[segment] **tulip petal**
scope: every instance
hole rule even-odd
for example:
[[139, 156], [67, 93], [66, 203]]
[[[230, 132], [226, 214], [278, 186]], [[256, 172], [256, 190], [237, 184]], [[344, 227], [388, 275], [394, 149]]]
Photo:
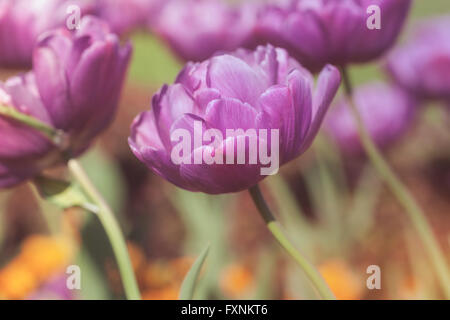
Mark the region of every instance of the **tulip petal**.
[[214, 88], [220, 91], [223, 97], [235, 98], [253, 105], [264, 90], [266, 85], [265, 80], [246, 63], [242, 60], [230, 55], [223, 55], [212, 58], [207, 75], [207, 83], [208, 87]]
[[251, 106], [236, 99], [230, 98], [222, 98], [224, 99], [213, 100], [208, 106], [205, 115], [205, 119], [210, 127], [221, 130], [225, 136], [227, 129], [241, 129], [245, 130], [250, 129], [256, 129], [256, 123], [257, 111]]
[[154, 172], [170, 182], [181, 188], [192, 191], [197, 191], [195, 187], [185, 180], [180, 174], [180, 167], [175, 165], [172, 160], [169, 154], [164, 150], [156, 150], [152, 148], [145, 148], [141, 150], [142, 160], [147, 166], [150, 169], [154, 171]]
[[[245, 164], [237, 164], [237, 155], [235, 152], [234, 164], [192, 164], [182, 164], [180, 168], [181, 176], [185, 181], [198, 190], [210, 194], [217, 194], [234, 192], [238, 192], [249, 188], [257, 183], [265, 177], [261, 175], [260, 169], [260, 165], [256, 164], [248, 164], [248, 159]], [[249, 141], [245, 136], [237, 136], [226, 139], [219, 150], [214, 150], [222, 154], [226, 154], [225, 150], [236, 149], [238, 140]], [[205, 152], [210, 152], [209, 146], [204, 146], [193, 151], [192, 157], [198, 156], [203, 156]], [[253, 143], [258, 143], [257, 137], [253, 137], [249, 143], [254, 139]], [[248, 157], [248, 145], [247, 143], [245, 151]]]
[[151, 111], [147, 111], [141, 113], [133, 122], [131, 129], [131, 134], [128, 141], [131, 148], [134, 154], [142, 161], [142, 156], [139, 150], [145, 147], [149, 147], [155, 149], [155, 150], [164, 149], [164, 147], [158, 134], [156, 124], [154, 117], [154, 113]]
[[194, 150], [194, 141], [196, 137], [203, 144], [203, 134], [207, 128], [206, 122], [201, 118], [193, 114], [187, 113], [181, 116], [176, 120], [174, 122], [170, 128], [171, 138], [170, 136], [172, 145], [176, 144], [179, 142], [172, 139], [172, 135], [174, 131], [180, 129], [185, 130], [185, 134], [189, 134], [191, 142], [191, 149], [189, 150]]
[[26, 179], [26, 177], [13, 174], [8, 166], [5, 166], [0, 163], [0, 189], [5, 188], [11, 187], [16, 185], [22, 181]]
[[327, 64], [321, 72], [318, 78], [317, 86], [313, 100], [313, 110], [311, 127], [310, 127], [305, 140], [301, 148], [301, 152], [304, 152], [312, 143], [319, 130], [328, 109], [339, 88], [341, 80], [341, 76], [339, 70], [335, 67]]
[[64, 129], [68, 127], [72, 117], [72, 110], [70, 110], [69, 89], [68, 79], [63, 66], [63, 62], [51, 48], [46, 46], [40, 46], [35, 51], [33, 57], [33, 72], [34, 72], [38, 89], [43, 102], [51, 116], [53, 124], [60, 129]]
[[171, 147], [170, 136], [170, 128], [173, 122], [184, 114], [187, 113], [193, 113], [195, 107], [195, 103], [193, 99], [181, 84], [176, 84], [169, 86], [164, 86], [160, 91], [160, 92], [153, 97], [152, 105], [158, 130], [161, 140], [168, 151]]
[[312, 89], [308, 80], [303, 77], [300, 71], [296, 70], [288, 76], [288, 86], [274, 86], [268, 89], [261, 97], [259, 101], [263, 113], [260, 119], [260, 126], [264, 126], [266, 122], [271, 128], [280, 129], [280, 135], [281, 161], [284, 163], [291, 160], [298, 155], [311, 123], [312, 111]]

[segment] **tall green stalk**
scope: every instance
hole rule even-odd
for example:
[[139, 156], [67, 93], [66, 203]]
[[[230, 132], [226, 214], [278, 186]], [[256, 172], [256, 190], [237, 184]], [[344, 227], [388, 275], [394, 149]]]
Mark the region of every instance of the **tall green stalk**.
[[322, 299], [329, 300], [334, 300], [336, 299], [323, 278], [317, 270], [292, 244], [285, 235], [279, 223], [273, 215], [264, 198], [258, 185], [257, 185], [249, 189], [250, 194], [269, 230], [278, 242], [285, 250], [297, 263], [300, 266], [316, 289]]
[[361, 142], [371, 162], [397, 199], [404, 208], [419, 236], [428, 254], [435, 272], [438, 277], [440, 284], [447, 299], [450, 299], [450, 270], [444, 255], [434, 234], [430, 225], [425, 217], [423, 210], [418, 204], [410, 192], [391, 168], [382, 155], [364, 124], [361, 116], [353, 100], [353, 90], [350, 78], [345, 67], [342, 71], [345, 92], [352, 111], [357, 124]]
[[83, 189], [83, 190], [98, 207], [99, 209], [97, 213], [99, 219], [110, 241], [118, 266], [127, 299], [132, 300], [139, 300], [141, 299], [139, 290], [132, 266], [123, 234], [113, 212], [102, 196], [95, 187], [81, 166], [76, 160], [73, 159], [68, 162], [68, 167], [73, 176]]

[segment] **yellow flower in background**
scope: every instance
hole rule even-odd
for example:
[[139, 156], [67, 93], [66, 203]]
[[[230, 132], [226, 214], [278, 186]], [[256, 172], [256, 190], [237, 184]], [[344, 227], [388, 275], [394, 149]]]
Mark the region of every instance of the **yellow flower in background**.
[[250, 292], [253, 287], [254, 281], [254, 277], [249, 268], [243, 265], [238, 264], [234, 264], [227, 267], [222, 273], [220, 281], [220, 286], [223, 292], [228, 296], [234, 298], [241, 298]]
[[319, 270], [322, 275], [332, 291], [335, 295], [338, 300], [355, 300], [360, 299], [365, 282], [361, 279], [354, 273], [349, 265], [345, 261], [338, 259], [333, 260], [329, 260], [325, 262], [319, 266]]

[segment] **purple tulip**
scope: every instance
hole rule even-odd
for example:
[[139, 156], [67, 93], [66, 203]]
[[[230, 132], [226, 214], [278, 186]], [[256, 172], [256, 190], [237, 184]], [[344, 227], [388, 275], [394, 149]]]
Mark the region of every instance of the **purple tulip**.
[[167, 0], [98, 0], [99, 6], [98, 16], [108, 22], [112, 31], [120, 35], [128, 33], [139, 27], [146, 27], [148, 23], [148, 20], [153, 20]]
[[40, 40], [34, 52], [33, 61], [33, 71], [25, 76], [13, 78], [0, 86], [0, 105], [11, 107], [35, 118], [51, 127], [63, 132], [67, 141], [64, 150], [60, 150], [41, 133], [7, 117], [0, 117], [0, 187], [12, 186], [35, 175], [44, 168], [63, 162], [66, 157], [76, 157], [86, 150], [95, 136], [102, 132], [111, 122], [117, 108], [119, 96], [124, 79], [131, 52], [130, 44], [121, 47], [116, 35], [109, 33], [108, 26], [96, 18], [84, 17], [80, 29], [73, 33], [63, 29], [47, 33]]
[[239, 9], [231, 7], [219, 0], [170, 0], [163, 8], [158, 18], [154, 23], [153, 28], [156, 34], [160, 35], [171, 47], [178, 56], [186, 61], [201, 61], [210, 57], [217, 51], [231, 51], [236, 49], [242, 45], [250, 36], [253, 25], [253, 10], [246, 6]]
[[[395, 41], [406, 18], [411, 1], [407, 0], [292, 0], [276, 5], [267, 5], [262, 7], [258, 15], [255, 31], [255, 42], [264, 44], [268, 42], [285, 48], [306, 67], [314, 72], [319, 70], [327, 63], [342, 66], [352, 63], [358, 63], [367, 62], [381, 56]], [[376, 30], [376, 13], [370, 5], [377, 5], [380, 10], [380, 28]]]
[[444, 16], [425, 23], [420, 26], [415, 33], [413, 39], [404, 47], [394, 50], [389, 58], [388, 69], [390, 73], [398, 84], [409, 91], [412, 94], [420, 98], [445, 100], [450, 101], [450, 16]]
[[[401, 137], [407, 130], [410, 126], [415, 115], [416, 105], [414, 100], [400, 88], [381, 83], [373, 83], [357, 88], [354, 94], [354, 100], [365, 125], [372, 137], [379, 147], [383, 148], [387, 147]], [[325, 128], [336, 142], [344, 153], [350, 155], [360, 155], [364, 153], [360, 140], [355, 120], [347, 101], [346, 98], [341, 98], [331, 109], [325, 121]]]
[[[129, 140], [130, 147], [137, 157], [156, 173], [181, 188], [213, 194], [236, 192], [253, 186], [263, 179], [261, 153], [264, 148], [274, 161], [282, 165], [302, 154], [311, 144], [318, 131], [324, 116], [340, 84], [340, 73], [335, 67], [327, 65], [319, 76], [316, 90], [312, 75], [288, 55], [286, 51], [269, 45], [252, 51], [240, 49], [231, 54], [218, 55], [201, 63], [189, 63], [181, 72], [173, 85], [165, 86], [153, 97], [151, 110], [141, 113], [133, 123]], [[183, 152], [181, 163], [177, 161], [179, 142], [178, 132], [187, 132], [194, 139], [187, 143], [187, 152]], [[258, 147], [260, 162], [251, 163], [252, 145]], [[199, 144], [195, 138], [203, 134], [205, 140]], [[244, 155], [245, 162], [239, 161], [239, 155]], [[208, 141], [208, 134], [212, 134], [215, 138]], [[214, 162], [207, 162], [208, 157], [214, 157]], [[229, 131], [235, 131], [236, 135], [230, 135]], [[260, 134], [266, 129], [266, 135]], [[247, 134], [253, 130], [255, 134]]]
[[41, 98], [52, 119], [54, 126], [70, 135], [73, 156], [77, 156], [90, 142], [93, 138], [105, 129], [113, 119], [118, 105], [119, 96], [124, 80], [131, 53], [131, 47], [129, 43], [122, 47], [117, 36], [109, 31], [108, 25], [93, 17], [85, 17], [81, 22], [81, 28], [74, 34], [70, 33], [63, 29], [49, 33], [41, 38], [34, 53], [33, 60], [33, 69]]
[[[0, 188], [14, 185], [32, 176], [43, 169], [54, 164], [58, 161], [59, 157], [56, 149], [49, 139], [39, 132], [17, 122], [9, 120], [0, 116]], [[0, 83], [0, 106], [10, 106], [21, 112], [34, 117], [47, 125], [51, 125], [51, 119], [45, 107], [42, 103], [38, 95], [34, 77], [31, 73], [28, 75], [9, 79], [6, 83]]]
[[77, 0], [73, 1], [65, 0], [42, 0], [38, 1], [22, 0], [0, 0], [0, 67], [23, 68], [31, 68], [32, 52], [38, 37], [41, 33], [60, 26], [65, 26], [68, 17], [67, 10], [70, 5], [78, 5], [81, 10], [81, 14], [86, 14], [94, 10], [93, 0]]

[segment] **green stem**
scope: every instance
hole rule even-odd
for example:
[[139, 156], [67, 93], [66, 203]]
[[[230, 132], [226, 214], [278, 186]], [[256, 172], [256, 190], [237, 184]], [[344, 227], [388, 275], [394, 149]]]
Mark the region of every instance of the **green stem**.
[[62, 144], [64, 138], [64, 134], [62, 131], [58, 130], [35, 118], [19, 111], [14, 108], [2, 105], [0, 105], [0, 116], [6, 117], [11, 119], [15, 121], [28, 126], [40, 132], [44, 135], [50, 140], [57, 145]]
[[321, 297], [327, 300], [334, 300], [336, 299], [323, 278], [314, 266], [293, 246], [284, 233], [280, 224], [276, 220], [273, 215], [264, 198], [258, 185], [250, 188], [249, 191], [252, 198], [262, 217], [266, 223], [269, 230], [278, 242], [294, 260], [295, 260], [305, 273], [314, 286]]
[[445, 258], [430, 225], [426, 219], [423, 211], [409, 191], [386, 161], [372, 139], [364, 124], [360, 114], [353, 101], [353, 91], [350, 79], [345, 67], [342, 71], [345, 91], [357, 124], [361, 142], [368, 156], [381, 177], [382, 177], [398, 200], [404, 208], [425, 247], [428, 253], [445, 295], [447, 299], [450, 299], [450, 272]]
[[116, 258], [119, 270], [127, 299], [132, 300], [140, 300], [140, 294], [128, 252], [125, 240], [119, 225], [112, 210], [90, 180], [86, 173], [81, 166], [76, 160], [73, 159], [68, 162], [68, 167], [74, 177], [86, 193], [91, 199], [97, 205], [99, 209], [97, 213], [99, 219], [102, 224], [109, 239]]

